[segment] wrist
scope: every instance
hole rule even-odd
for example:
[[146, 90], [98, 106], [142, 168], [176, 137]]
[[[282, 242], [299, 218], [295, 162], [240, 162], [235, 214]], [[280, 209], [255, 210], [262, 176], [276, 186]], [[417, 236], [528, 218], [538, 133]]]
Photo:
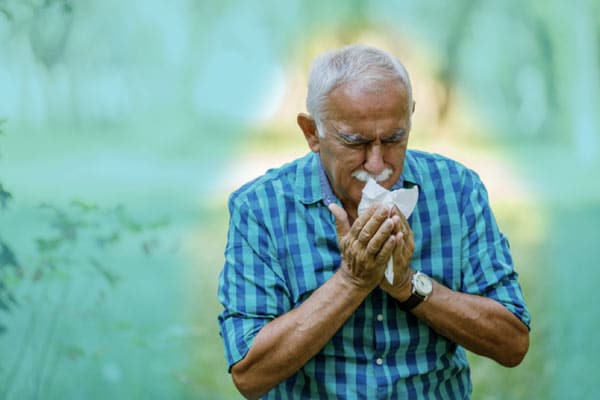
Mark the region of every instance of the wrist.
[[414, 271], [409, 268], [406, 272], [401, 280], [393, 287], [391, 295], [399, 302], [403, 302], [407, 300], [411, 296], [412, 292], [412, 276], [414, 275]]
[[416, 272], [412, 275], [411, 282], [411, 293], [408, 299], [403, 301], [399, 301], [399, 307], [405, 311], [411, 311], [415, 307], [423, 302], [428, 299], [431, 294], [433, 290], [433, 280], [427, 275], [421, 272]]
[[344, 292], [354, 292], [358, 295], [365, 297], [373, 290], [374, 286], [369, 284], [363, 280], [356, 277], [349, 272], [342, 266], [334, 275], [343, 287]]

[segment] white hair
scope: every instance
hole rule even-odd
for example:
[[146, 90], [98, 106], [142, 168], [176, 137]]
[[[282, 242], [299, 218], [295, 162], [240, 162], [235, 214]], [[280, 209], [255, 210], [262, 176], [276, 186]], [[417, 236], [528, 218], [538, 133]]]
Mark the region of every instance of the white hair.
[[412, 90], [409, 76], [407, 71], [401, 62], [389, 54], [379, 49], [363, 45], [351, 45], [324, 53], [316, 58], [313, 62], [310, 73], [306, 103], [307, 110], [314, 119], [320, 136], [325, 135], [322, 126], [322, 120], [326, 111], [326, 104], [328, 96], [334, 89], [347, 82], [354, 81], [373, 83], [391, 79], [398, 79], [404, 86], [407, 92], [408, 105], [411, 110], [413, 106]]

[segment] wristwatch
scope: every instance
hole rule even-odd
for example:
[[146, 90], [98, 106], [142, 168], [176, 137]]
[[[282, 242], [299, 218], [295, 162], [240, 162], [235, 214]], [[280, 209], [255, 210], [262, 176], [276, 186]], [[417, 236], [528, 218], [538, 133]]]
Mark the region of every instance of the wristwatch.
[[412, 291], [411, 295], [407, 300], [403, 302], [399, 302], [399, 307], [405, 311], [409, 311], [427, 299], [430, 295], [432, 293], [433, 287], [432, 279], [427, 275], [421, 272], [416, 272], [412, 277], [411, 281], [412, 285]]

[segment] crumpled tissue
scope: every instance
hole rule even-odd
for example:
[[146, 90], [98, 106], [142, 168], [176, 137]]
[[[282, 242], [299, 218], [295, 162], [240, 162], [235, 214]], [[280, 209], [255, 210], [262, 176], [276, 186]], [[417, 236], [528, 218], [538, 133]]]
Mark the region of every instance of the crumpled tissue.
[[[359, 216], [371, 206], [378, 203], [388, 206], [390, 209], [395, 205], [401, 212], [407, 218], [411, 215], [416, 205], [418, 198], [418, 187], [414, 186], [409, 189], [401, 189], [390, 191], [379, 185], [374, 179], [369, 179], [362, 191], [362, 197], [357, 210]], [[394, 279], [393, 258], [390, 256], [385, 272], [385, 276], [389, 283], [393, 284]]]

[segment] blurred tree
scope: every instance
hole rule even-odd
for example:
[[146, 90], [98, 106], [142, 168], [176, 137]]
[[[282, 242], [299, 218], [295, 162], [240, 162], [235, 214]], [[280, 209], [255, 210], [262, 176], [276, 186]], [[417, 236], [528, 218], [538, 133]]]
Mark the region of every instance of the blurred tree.
[[72, 6], [69, 0], [45, 0], [43, 3], [35, 8], [29, 32], [29, 38], [33, 52], [37, 59], [41, 61], [46, 67], [50, 68], [63, 56], [68, 36], [70, 32], [72, 23]]
[[[19, 264], [13, 251], [5, 241], [0, 236], [0, 311], [9, 312], [11, 308], [17, 304], [16, 300], [12, 292], [5, 282], [6, 270], [10, 268], [17, 270], [19, 269]], [[1, 182], [0, 183], [0, 212], [6, 209], [9, 201], [12, 197], [11, 193], [5, 190]], [[0, 320], [0, 335], [7, 329]], [[6, 120], [0, 119], [0, 135], [3, 135], [2, 126], [5, 121]]]
[[[17, 303], [17, 302], [12, 292], [6, 283], [6, 277], [8, 274], [8, 269], [13, 269], [13, 271], [11, 272], [20, 271], [19, 264], [13, 251], [0, 235], [0, 311], [9, 312]], [[12, 196], [2, 185], [0, 181], [0, 211], [4, 210], [8, 207], [8, 203]], [[6, 328], [0, 319], [0, 335], [6, 331]], [[2, 125], [5, 120], [0, 120], [0, 136], [2, 133]]]
[[454, 89], [457, 83], [457, 77], [460, 66], [460, 58], [459, 54], [460, 48], [464, 41], [463, 38], [468, 32], [471, 17], [477, 5], [477, 0], [462, 0], [453, 2], [457, 10], [451, 18], [448, 34], [445, 35], [444, 52], [445, 56], [440, 67], [438, 79], [441, 81], [443, 89], [443, 96], [439, 103], [438, 116], [438, 121], [441, 122], [445, 120], [448, 115], [449, 109], [454, 103], [453, 95]]

